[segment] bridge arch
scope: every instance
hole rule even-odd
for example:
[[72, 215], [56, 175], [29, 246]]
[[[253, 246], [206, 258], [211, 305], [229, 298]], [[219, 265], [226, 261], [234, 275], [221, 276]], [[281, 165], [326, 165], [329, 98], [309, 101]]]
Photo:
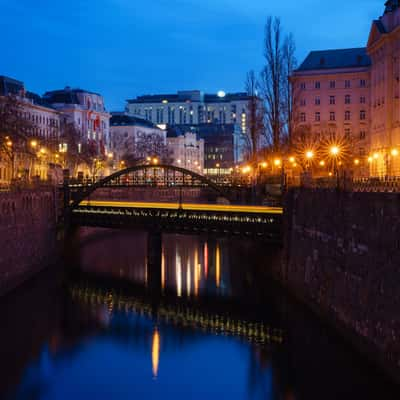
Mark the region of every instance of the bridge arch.
[[[152, 170], [160, 170], [177, 172], [182, 174], [182, 176], [189, 176], [203, 184], [204, 186], [212, 189], [222, 197], [229, 201], [230, 199], [228, 193], [224, 189], [208, 178], [193, 171], [177, 166], [164, 164], [158, 164], [156, 165], [139, 165], [126, 168], [118, 171], [96, 182], [77, 194], [70, 205], [71, 210], [72, 209], [78, 206], [80, 202], [87, 198], [98, 189], [107, 186], [107, 184], [120, 177], [133, 172]], [[181, 185], [177, 185], [176, 187], [183, 186]]]

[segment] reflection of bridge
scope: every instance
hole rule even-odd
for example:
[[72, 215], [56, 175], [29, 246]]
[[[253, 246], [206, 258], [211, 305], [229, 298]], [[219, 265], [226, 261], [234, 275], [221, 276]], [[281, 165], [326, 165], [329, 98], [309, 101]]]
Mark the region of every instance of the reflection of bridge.
[[67, 181], [64, 186], [65, 203], [67, 212], [73, 224], [79, 226], [88, 226], [118, 228], [140, 227], [154, 231], [191, 232], [211, 232], [234, 235], [246, 235], [256, 237], [261, 237], [271, 242], [281, 242], [282, 209], [278, 208], [255, 206], [244, 206], [200, 204], [182, 204], [181, 200], [177, 203], [154, 203], [132, 202], [92, 201], [85, 200], [98, 189], [115, 185], [120, 187], [121, 183], [126, 186], [139, 187], [144, 184], [154, 187], [179, 188], [190, 186], [205, 187], [212, 190], [220, 197], [224, 197], [229, 205], [229, 195], [228, 190], [209, 179], [192, 171], [173, 166], [165, 166], [143, 165], [128, 168], [117, 172], [89, 186], [81, 185], [68, 185]]
[[[210, 332], [217, 334], [241, 337], [249, 341], [264, 344], [272, 343], [279, 344], [283, 343], [283, 333], [281, 329], [273, 328], [262, 322], [249, 320], [242, 316], [231, 312], [232, 305], [222, 305], [219, 312], [212, 311], [200, 302], [196, 303], [166, 296], [160, 298], [155, 306], [154, 299], [143, 294], [134, 295], [108, 288], [87, 284], [75, 284], [70, 288], [73, 299], [89, 305], [104, 305], [110, 310], [124, 311], [128, 313], [133, 312], [148, 316], [162, 322], [183, 327]], [[217, 309], [218, 298], [213, 303], [212, 309]], [[228, 307], [229, 313], [221, 310]]]

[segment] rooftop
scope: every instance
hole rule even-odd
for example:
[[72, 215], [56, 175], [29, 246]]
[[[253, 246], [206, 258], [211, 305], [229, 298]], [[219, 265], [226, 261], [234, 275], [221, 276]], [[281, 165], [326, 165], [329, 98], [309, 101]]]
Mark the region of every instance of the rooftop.
[[99, 96], [101, 96], [100, 94], [77, 88], [73, 89], [67, 86], [66, 88], [58, 90], [49, 91], [44, 94], [43, 97], [47, 102], [53, 103], [76, 104], [80, 104], [76, 93], [87, 93]]
[[222, 96], [217, 94], [203, 94], [197, 90], [191, 91], [180, 91], [175, 94], [163, 94], [147, 95], [139, 96], [134, 99], [126, 100], [130, 104], [157, 103], [171, 103], [194, 102], [202, 102], [209, 103], [237, 101], [244, 100], [248, 100], [249, 96], [245, 92], [231, 93], [227, 93]]
[[371, 65], [371, 61], [366, 51], [366, 48], [352, 48], [350, 49], [340, 49], [330, 50], [314, 51], [310, 52], [304, 61], [296, 71], [319, 70], [323, 69], [325, 70], [332, 69], [351, 68], [368, 67]]
[[110, 120], [110, 126], [139, 126], [151, 128], [159, 129], [158, 127], [151, 122], [147, 120], [140, 118], [137, 117], [120, 114], [113, 114]]

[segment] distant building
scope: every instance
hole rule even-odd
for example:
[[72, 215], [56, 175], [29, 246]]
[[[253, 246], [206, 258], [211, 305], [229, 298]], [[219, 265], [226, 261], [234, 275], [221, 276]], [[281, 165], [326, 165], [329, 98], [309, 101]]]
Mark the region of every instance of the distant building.
[[115, 163], [126, 162], [128, 157], [132, 163], [136, 161], [140, 164], [148, 157], [160, 156], [160, 152], [164, 152], [166, 148], [166, 132], [160, 129], [152, 123], [143, 119], [126, 115], [122, 113], [113, 113], [110, 122], [110, 150], [114, 157]]
[[195, 172], [203, 174], [204, 168], [204, 139], [199, 139], [197, 133], [178, 129], [170, 128], [167, 132], [167, 143], [173, 165], [179, 166]]
[[24, 90], [25, 90], [23, 82], [19, 81], [9, 77], [4, 76], [0, 76], [0, 96], [6, 96], [11, 94], [14, 95], [21, 95]]
[[158, 125], [191, 125], [208, 124], [238, 124], [243, 134], [247, 133], [249, 116], [248, 115], [248, 105], [250, 97], [245, 93], [225, 93], [221, 91], [216, 94], [205, 94], [198, 90], [193, 90], [189, 91], [179, 91], [175, 94], [162, 94], [138, 96], [139, 97], [127, 101], [126, 112], [130, 115], [141, 117]]
[[244, 160], [244, 142], [240, 127], [235, 124], [201, 124], [197, 125], [182, 125], [169, 128], [169, 130], [178, 131], [180, 135], [184, 135], [187, 131], [197, 135], [197, 138], [204, 140], [204, 173], [209, 175], [224, 174], [230, 174], [233, 167]]
[[46, 92], [43, 96], [43, 100], [62, 113], [64, 123], [73, 123], [81, 133], [82, 138], [91, 141], [97, 145], [99, 154], [106, 154], [109, 143], [109, 125], [110, 115], [105, 108], [103, 97], [99, 94], [79, 89], [73, 89], [66, 87], [65, 89]]

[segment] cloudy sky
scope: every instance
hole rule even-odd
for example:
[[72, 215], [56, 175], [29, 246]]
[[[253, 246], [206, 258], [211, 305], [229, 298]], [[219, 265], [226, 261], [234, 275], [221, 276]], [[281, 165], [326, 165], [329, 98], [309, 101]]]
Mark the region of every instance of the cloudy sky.
[[279, 16], [285, 31], [293, 33], [296, 41], [297, 57], [300, 63], [310, 50], [365, 46], [371, 21], [382, 14], [384, 0], [337, 0], [333, 2], [317, 0], [146, 0], [0, 0], [0, 26], [1, 30], [0, 73], [24, 81], [27, 89], [41, 94], [45, 91], [69, 86], [82, 88], [103, 93], [109, 110], [123, 109], [125, 99], [144, 94], [174, 92], [180, 89], [199, 89], [209, 92], [242, 90], [246, 72], [251, 69], [260, 70], [263, 63], [263, 31], [267, 15]]

